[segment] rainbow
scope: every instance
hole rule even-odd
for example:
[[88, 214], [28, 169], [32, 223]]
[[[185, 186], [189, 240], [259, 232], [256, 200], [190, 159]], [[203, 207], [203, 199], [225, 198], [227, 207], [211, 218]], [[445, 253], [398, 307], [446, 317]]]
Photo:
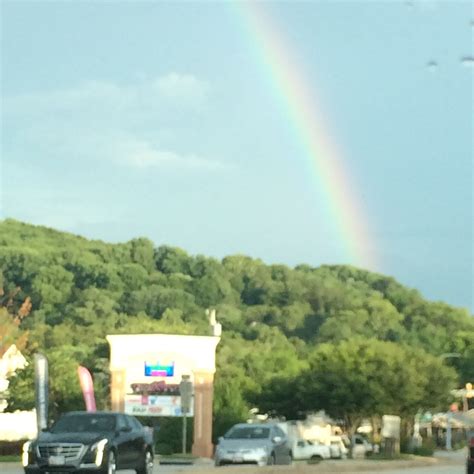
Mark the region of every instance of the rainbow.
[[375, 271], [379, 266], [374, 256], [375, 252], [367, 217], [356, 191], [354, 180], [349, 179], [348, 166], [344, 163], [342, 153], [331, 139], [329, 128], [323, 121], [322, 107], [316, 97], [313, 84], [309, 82], [302, 66], [296, 59], [297, 55], [290, 49], [290, 43], [270, 16], [264, 2], [252, 1], [230, 2], [242, 21], [246, 36], [251, 40], [251, 49], [256, 56], [257, 62], [262, 65], [266, 76], [276, 98], [280, 103], [290, 128], [302, 151], [318, 191], [324, 202], [334, 232], [338, 235], [348, 262]]

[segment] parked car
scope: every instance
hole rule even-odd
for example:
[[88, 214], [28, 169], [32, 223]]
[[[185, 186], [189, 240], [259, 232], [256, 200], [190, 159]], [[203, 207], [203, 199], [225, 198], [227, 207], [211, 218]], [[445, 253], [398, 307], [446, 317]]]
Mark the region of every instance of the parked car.
[[42, 431], [35, 440], [25, 443], [23, 447], [22, 462], [25, 474], [64, 473], [95, 472], [99, 474], [114, 474], [117, 469], [134, 469], [137, 474], [152, 474], [154, 457], [152, 433], [143, 427], [137, 419], [131, 416], [119, 413], [105, 412], [71, 412], [62, 415], [50, 429]]
[[215, 465], [218, 466], [233, 464], [255, 464], [259, 466], [277, 464], [292, 464], [292, 454], [290, 445], [287, 437], [281, 428], [274, 423], [258, 423], [254, 424], [242, 423], [233, 426], [223, 437], [219, 438], [219, 442], [216, 448], [215, 457]]
[[330, 437], [330, 450], [331, 458], [338, 459], [347, 459], [349, 452], [348, 446], [344, 443], [344, 439], [340, 436], [335, 435]]
[[368, 442], [366, 438], [359, 434], [357, 434], [352, 436], [352, 443], [351, 441], [352, 449], [351, 454], [353, 458], [359, 458], [369, 456], [373, 453], [373, 445]]
[[293, 460], [304, 460], [319, 461], [331, 458], [331, 452], [329, 447], [316, 441], [307, 440], [303, 439], [295, 439], [290, 443], [292, 452]]

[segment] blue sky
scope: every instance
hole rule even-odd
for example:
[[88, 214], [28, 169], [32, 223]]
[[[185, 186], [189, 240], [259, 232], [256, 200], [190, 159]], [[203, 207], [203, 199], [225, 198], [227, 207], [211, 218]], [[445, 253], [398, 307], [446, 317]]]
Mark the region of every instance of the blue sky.
[[[327, 213], [285, 113], [273, 94], [271, 81], [253, 51], [255, 38], [249, 37], [234, 2], [83, 2], [1, 1], [2, 63], [1, 215], [113, 242], [144, 235], [157, 244], [177, 245], [191, 253], [219, 257], [239, 253], [261, 258], [267, 263], [297, 264], [355, 263], [345, 252], [341, 236], [335, 234]], [[357, 186], [356, 192], [369, 222], [379, 267], [375, 269], [421, 291], [427, 298], [473, 309], [472, 74], [474, 15], [471, 2], [412, 1], [378, 2], [264, 2], [264, 9], [304, 65], [305, 76], [324, 103], [325, 120], [342, 150], [344, 163]]]

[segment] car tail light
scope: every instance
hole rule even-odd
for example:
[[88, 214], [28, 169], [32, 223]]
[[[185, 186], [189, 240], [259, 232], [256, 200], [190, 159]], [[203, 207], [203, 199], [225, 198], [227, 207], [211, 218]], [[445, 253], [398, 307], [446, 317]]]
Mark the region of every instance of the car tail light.
[[474, 447], [474, 437], [471, 437], [469, 441], [469, 445], [470, 447]]

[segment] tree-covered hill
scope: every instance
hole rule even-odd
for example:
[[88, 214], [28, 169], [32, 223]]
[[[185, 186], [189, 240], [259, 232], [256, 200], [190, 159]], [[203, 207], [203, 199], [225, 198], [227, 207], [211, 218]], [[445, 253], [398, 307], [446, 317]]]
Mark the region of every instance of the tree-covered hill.
[[[384, 412], [410, 414], [423, 404], [430, 409], [447, 402], [448, 389], [474, 379], [474, 318], [465, 310], [439, 302], [426, 301], [416, 290], [406, 288], [392, 278], [349, 266], [298, 266], [270, 265], [243, 255], [228, 256], [221, 261], [201, 255], [191, 256], [181, 249], [169, 246], [156, 247], [146, 237], [119, 244], [110, 244], [8, 219], [0, 222], [0, 283], [6, 296], [19, 287], [9, 311], [14, 314], [26, 297], [31, 297], [32, 311], [22, 322], [20, 330], [28, 331], [27, 355], [41, 349], [52, 360], [51, 392], [57, 410], [82, 407], [82, 401], [74, 368], [79, 363], [88, 366], [94, 374], [101, 404], [107, 404], [107, 369], [108, 347], [104, 335], [115, 333], [209, 333], [206, 308], [215, 308], [224, 330], [219, 348], [215, 399], [216, 431], [247, 414], [248, 409], [256, 405], [291, 417], [309, 410], [325, 409], [335, 416], [349, 420], [362, 416]], [[10, 402], [11, 410], [31, 402], [27, 370], [11, 382], [16, 391]], [[352, 406], [345, 402], [348, 390], [352, 390]], [[459, 354], [454, 358], [445, 357], [449, 353]]]

